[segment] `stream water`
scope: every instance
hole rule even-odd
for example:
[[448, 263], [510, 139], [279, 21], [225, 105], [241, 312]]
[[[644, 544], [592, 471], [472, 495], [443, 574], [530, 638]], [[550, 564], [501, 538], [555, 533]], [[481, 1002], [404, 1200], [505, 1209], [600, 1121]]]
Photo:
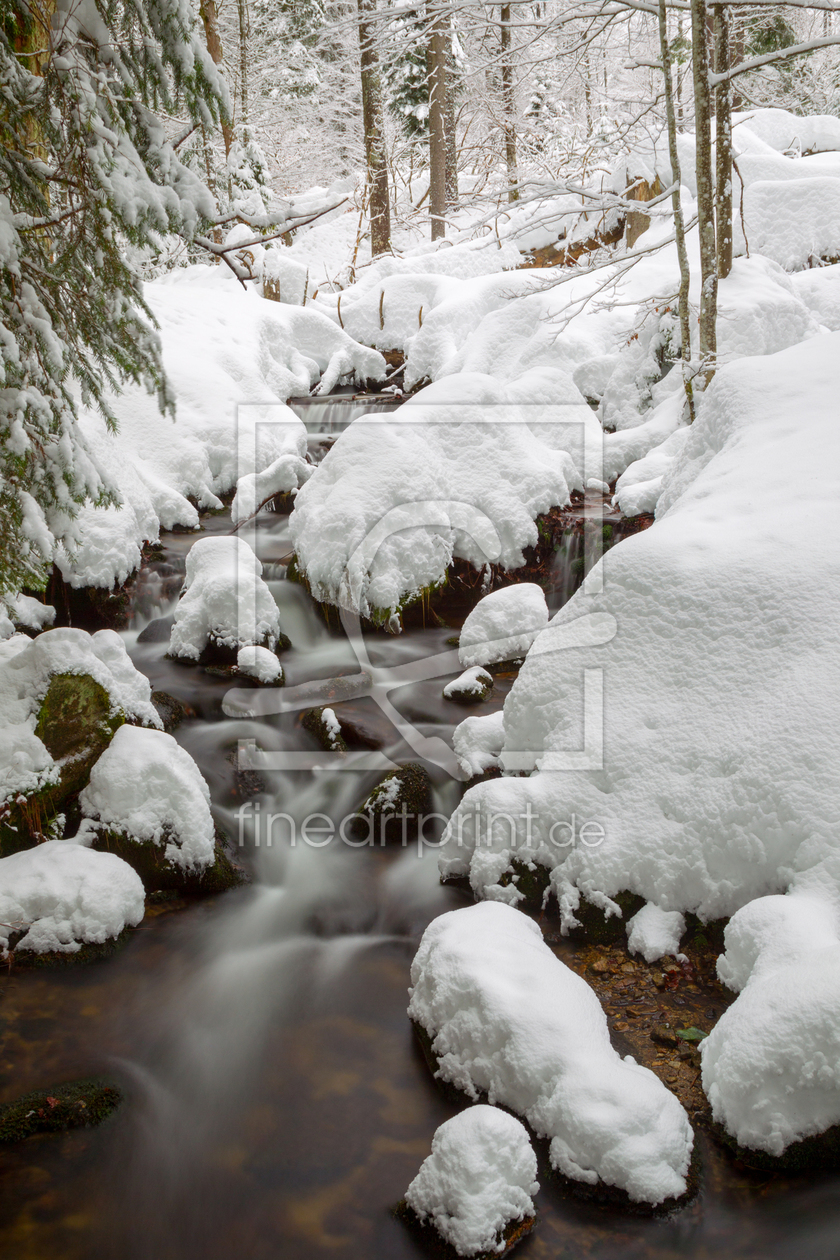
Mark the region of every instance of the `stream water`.
[[[428, 1152], [434, 1129], [457, 1109], [437, 1089], [416, 1045], [405, 1013], [409, 965], [420, 935], [430, 918], [463, 902], [460, 894], [438, 884], [434, 850], [294, 845], [278, 830], [270, 847], [250, 823], [242, 828], [242, 858], [254, 882], [217, 899], [182, 907], [155, 906], [116, 958], [85, 968], [11, 974], [3, 983], [0, 1086], [3, 1100], [58, 1081], [105, 1071], [123, 1081], [129, 1101], [103, 1128], [38, 1139], [0, 1150], [0, 1256], [23, 1260], [228, 1260], [400, 1260], [423, 1253], [391, 1212]], [[666, 1219], [651, 1219], [580, 1201], [545, 1176], [538, 1200], [540, 1226], [516, 1253], [531, 1260], [588, 1256], [609, 1260], [727, 1257], [835, 1259], [840, 1253], [840, 1182], [829, 1177], [787, 1182], [747, 1174], [702, 1137], [703, 1187], [697, 1200]], [[166, 642], [137, 641], [142, 618], [125, 639], [135, 662], [154, 684], [190, 704], [195, 713], [175, 734], [197, 761], [210, 787], [218, 822], [236, 839], [239, 831], [235, 751], [239, 740], [253, 740], [272, 755], [315, 747], [292, 712], [252, 721], [226, 718], [221, 707], [230, 682], [165, 660]], [[283, 658], [288, 687], [359, 669], [344, 635], [326, 626], [302, 587], [285, 581], [281, 561], [290, 551], [287, 518], [265, 514], [247, 537], [264, 561], [292, 648]], [[358, 766], [365, 753], [351, 753], [342, 771], [264, 770], [256, 802], [300, 820], [317, 811], [337, 821], [358, 806], [378, 773]], [[422, 734], [446, 737], [467, 712], [442, 700], [443, 678], [403, 687], [391, 699]], [[372, 636], [368, 647], [377, 664], [395, 665], [446, 650], [447, 629], [424, 629], [396, 638]], [[359, 725], [396, 762], [414, 756], [373, 704], [364, 698], [353, 704]], [[164, 580], [144, 575], [147, 617], [156, 593], [168, 590], [195, 535], [165, 536]], [[462, 785], [433, 768], [436, 811], [451, 814]], [[490, 706], [501, 706], [511, 681], [500, 678]], [[227, 532], [228, 518], [208, 518], [205, 531]]]

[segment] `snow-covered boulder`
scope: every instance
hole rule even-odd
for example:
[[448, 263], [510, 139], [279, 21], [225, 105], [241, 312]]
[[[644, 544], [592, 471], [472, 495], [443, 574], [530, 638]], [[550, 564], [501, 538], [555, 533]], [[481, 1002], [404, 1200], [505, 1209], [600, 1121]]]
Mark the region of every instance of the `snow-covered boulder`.
[[161, 850], [161, 859], [170, 866], [198, 874], [214, 862], [215, 829], [211, 814], [209, 790], [194, 760], [168, 733], [123, 725], [92, 769], [88, 786], [81, 793], [79, 799], [84, 816], [91, 821], [80, 835], [80, 839], [92, 839], [97, 833], [155, 846]]
[[494, 1107], [477, 1103], [439, 1126], [432, 1140], [432, 1150], [406, 1192], [405, 1201], [420, 1220], [428, 1223], [463, 1257], [503, 1250], [505, 1229], [510, 1223], [526, 1221], [536, 1213], [532, 1196], [538, 1192], [537, 1161], [526, 1129], [516, 1118]]
[[790, 1145], [840, 1124], [840, 1031], [836, 1017], [840, 1003], [840, 920], [837, 906], [820, 889], [813, 892], [761, 897], [734, 914], [725, 931], [725, 951], [718, 963], [719, 976], [739, 994], [701, 1045], [703, 1085], [715, 1117], [742, 1146], [780, 1157]]
[[543, 590], [536, 584], [523, 583], [499, 589], [483, 597], [466, 618], [459, 639], [459, 660], [464, 667], [485, 666], [497, 662], [525, 656], [539, 633], [548, 623], [548, 610]]
[[676, 955], [679, 949], [680, 940], [686, 929], [685, 917], [679, 911], [666, 911], [651, 903], [647, 904], [627, 921], [628, 948], [630, 953], [642, 955], [646, 962], [651, 963], [666, 955]]
[[151, 701], [151, 688], [147, 678], [135, 668], [118, 633], [105, 629], [93, 635], [75, 628], [60, 628], [44, 632], [32, 639], [20, 633], [0, 643], [0, 825], [4, 847], [15, 849], [34, 841], [15, 812], [15, 800], [49, 789], [59, 804], [59, 779], [66, 793], [82, 785], [89, 764], [107, 742], [114, 728], [126, 719], [160, 728], [161, 720]]
[[492, 691], [493, 687], [493, 676], [486, 670], [479, 666], [473, 666], [464, 671], [458, 678], [445, 685], [443, 692], [444, 698], [460, 703], [476, 703], [487, 699]]
[[276, 654], [263, 647], [257, 646], [247, 646], [239, 649], [236, 660], [236, 667], [239, 673], [252, 677], [261, 683], [268, 684], [282, 685], [284, 678], [284, 672]]
[[470, 778], [485, 773], [488, 769], [502, 766], [500, 756], [504, 743], [504, 715], [502, 709], [490, 714], [468, 717], [456, 727], [453, 733], [453, 747], [463, 772]]
[[15, 946], [16, 951], [76, 953], [83, 944], [101, 944], [120, 935], [126, 926], [136, 926], [144, 916], [144, 894], [142, 882], [129, 865], [113, 854], [94, 852], [67, 841], [52, 840], [0, 860], [0, 946], [3, 958], [7, 955], [11, 933], [24, 932]]
[[782, 183], [775, 181], [759, 181], [747, 186], [744, 192], [744, 216], [750, 247], [770, 258], [789, 271], [807, 266], [812, 257], [836, 256], [840, 251], [840, 178], [813, 176]]
[[632, 1200], [654, 1205], [684, 1193], [694, 1136], [682, 1106], [651, 1071], [612, 1050], [605, 1013], [590, 986], [555, 957], [532, 919], [501, 903], [487, 902], [441, 915], [427, 927], [412, 966], [409, 1015], [427, 1033], [438, 1062], [438, 1076], [475, 1098], [481, 1093], [524, 1117], [538, 1135], [549, 1138], [551, 1165], [572, 1179], [594, 1186], [600, 1182], [624, 1190]]
[[308, 478], [315, 469], [307, 460], [307, 433], [304, 423], [287, 407], [270, 408], [270, 435], [279, 452], [273, 462], [263, 469], [247, 472], [237, 480], [236, 491], [231, 508], [231, 519], [235, 525], [252, 517], [260, 506], [275, 495], [296, 491]]
[[317, 599], [339, 605], [398, 630], [400, 610], [432, 586], [442, 583], [455, 557], [481, 568], [491, 562], [512, 570], [522, 565], [524, 548], [537, 542], [536, 517], [552, 506], [568, 503], [571, 490], [583, 485], [571, 456], [546, 444], [528, 425], [528, 408], [511, 401], [508, 391], [487, 376], [467, 375], [448, 378], [421, 391], [393, 414], [360, 417], [341, 435], [296, 498], [289, 525], [299, 565]]
[[198, 661], [207, 649], [222, 649], [234, 661], [240, 648], [257, 645], [272, 650], [276, 647], [280, 631], [279, 612], [269, 589], [262, 577], [262, 564], [244, 540], [235, 536], [203, 538], [197, 541], [187, 555], [184, 587], [175, 611], [169, 649], [170, 655]]

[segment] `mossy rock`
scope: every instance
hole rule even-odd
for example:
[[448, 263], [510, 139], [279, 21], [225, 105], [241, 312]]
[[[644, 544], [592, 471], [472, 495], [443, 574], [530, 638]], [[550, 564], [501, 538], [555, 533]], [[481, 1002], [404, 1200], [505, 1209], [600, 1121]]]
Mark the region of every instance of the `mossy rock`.
[[458, 687], [459, 679], [447, 685], [443, 692], [443, 698], [453, 703], [464, 705], [480, 704], [488, 700], [494, 688], [494, 680], [489, 671], [485, 671], [487, 678], [479, 677], [470, 684]]
[[82, 942], [79, 949], [71, 952], [58, 950], [41, 952], [30, 950], [15, 950], [14, 945], [25, 933], [12, 933], [9, 938], [11, 965], [14, 970], [31, 970], [73, 968], [95, 964], [109, 960], [126, 945], [134, 929], [127, 927], [117, 936], [100, 943], [90, 942]]
[[332, 730], [323, 716], [325, 709], [331, 706], [324, 706], [305, 710], [300, 714], [300, 722], [302, 727], [318, 744], [324, 750], [343, 754], [347, 753], [348, 745], [342, 733]]
[[419, 816], [432, 813], [432, 785], [427, 770], [418, 763], [408, 763], [386, 774], [370, 793], [360, 808], [354, 821], [353, 829], [356, 834], [371, 833], [374, 843], [404, 842], [417, 835]]
[[607, 917], [602, 909], [592, 904], [583, 896], [574, 916], [579, 920], [580, 926], [569, 931], [570, 939], [584, 941], [591, 944], [612, 944], [625, 938], [627, 923], [645, 904], [645, 898], [625, 891], [610, 898], [619, 905], [623, 917], [612, 915]]
[[[227, 670], [232, 669], [236, 671], [239, 646], [231, 647], [210, 635], [205, 646], [196, 662], [185, 661], [190, 664], [196, 663], [203, 667], [221, 668]], [[284, 633], [280, 632], [273, 653], [278, 654], [291, 648], [291, 641]], [[272, 650], [269, 646], [268, 640], [264, 639], [258, 646]]]
[[[443, 1239], [431, 1222], [421, 1220], [405, 1200], [401, 1200], [394, 1209], [394, 1214], [418, 1240], [428, 1254], [441, 1260], [460, 1260], [459, 1254], [455, 1248]], [[476, 1254], [472, 1260], [496, 1260], [509, 1254], [517, 1244], [530, 1234], [536, 1225], [536, 1216], [530, 1216], [518, 1221], [508, 1222], [498, 1239], [499, 1247], [490, 1251]]]
[[542, 911], [546, 892], [549, 887], [549, 869], [538, 863], [527, 864], [515, 858], [499, 880], [501, 886], [515, 885], [517, 891], [523, 895], [523, 900], [517, 903], [517, 909], [538, 913]]
[[247, 882], [246, 873], [233, 862], [226, 852], [222, 838], [217, 833], [214, 864], [199, 873], [187, 871], [167, 859], [165, 855], [166, 845], [147, 840], [137, 840], [122, 832], [98, 831], [91, 846], [97, 850], [111, 852], [128, 863], [139, 875], [147, 895], [161, 891], [175, 891], [186, 896], [201, 897], [219, 894]]
[[123, 1101], [122, 1091], [113, 1082], [100, 1078], [91, 1078], [55, 1086], [48, 1090], [34, 1091], [0, 1107], [0, 1142], [9, 1143], [18, 1142], [36, 1134], [55, 1133], [98, 1125], [110, 1117]]
[[760, 1172], [782, 1174], [809, 1174], [822, 1171], [837, 1171], [840, 1167], [840, 1125], [832, 1126], [822, 1133], [805, 1138], [792, 1144], [778, 1157], [765, 1152], [741, 1146], [718, 1122], [713, 1121], [709, 1128], [714, 1137], [747, 1167]]
[[0, 855], [5, 856], [30, 847], [53, 835], [56, 816], [75, 807], [75, 798], [88, 781], [91, 769], [125, 720], [123, 712], [113, 712], [108, 692], [88, 674], [54, 674], [39, 711], [35, 732], [59, 766], [59, 780], [24, 799], [11, 803], [0, 821]]
[[164, 732], [169, 733], [178, 727], [182, 721], [196, 716], [195, 709], [165, 691], [153, 691], [151, 697], [151, 701], [162, 720]]

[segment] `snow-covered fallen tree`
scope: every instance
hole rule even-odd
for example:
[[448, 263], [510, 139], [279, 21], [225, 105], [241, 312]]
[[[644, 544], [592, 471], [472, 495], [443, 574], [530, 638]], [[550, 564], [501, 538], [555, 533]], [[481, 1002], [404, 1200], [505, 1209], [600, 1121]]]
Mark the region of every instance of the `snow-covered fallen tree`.
[[426, 1032], [438, 1064], [437, 1075], [474, 1098], [481, 1094], [523, 1116], [538, 1135], [549, 1138], [551, 1165], [573, 1180], [625, 1190], [632, 1200], [655, 1205], [684, 1193], [693, 1142], [692, 1128], [680, 1103], [650, 1070], [618, 1055], [611, 1045], [606, 1017], [591, 987], [555, 957], [534, 921], [507, 906], [490, 902], [443, 914], [428, 926], [412, 965], [409, 1015]]

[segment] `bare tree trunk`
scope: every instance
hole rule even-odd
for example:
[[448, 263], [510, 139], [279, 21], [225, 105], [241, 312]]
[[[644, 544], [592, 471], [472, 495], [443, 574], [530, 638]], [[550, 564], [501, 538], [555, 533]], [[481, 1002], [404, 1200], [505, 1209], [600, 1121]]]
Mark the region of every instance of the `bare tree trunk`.
[[446, 208], [446, 126], [445, 122], [446, 106], [446, 21], [443, 13], [439, 12], [435, 18], [431, 29], [428, 53], [429, 79], [429, 132], [430, 184], [429, 197], [432, 241], [443, 238], [446, 232], [445, 212]]
[[674, 217], [676, 243], [680, 274], [678, 304], [683, 382], [690, 422], [694, 420], [693, 386], [690, 371], [691, 345], [691, 326], [689, 300], [690, 272], [685, 237], [685, 228], [680, 197], [681, 173], [677, 142], [677, 124], [674, 103], [670, 49], [668, 40], [666, 0], [659, 0], [659, 29], [670, 160], [672, 171], [672, 205]]
[[[200, 7], [200, 15], [204, 27], [206, 44], [212, 60], [217, 65], [221, 65], [223, 61], [223, 51], [218, 29], [218, 20], [215, 0], [201, 0]], [[226, 157], [229, 153], [233, 137], [232, 129], [228, 120], [222, 119], [221, 127]]]
[[715, 199], [712, 160], [709, 74], [707, 35], [707, 13], [705, 0], [691, 0], [692, 36], [692, 63], [695, 101], [696, 171], [701, 273], [701, 287], [699, 333], [699, 345], [701, 361], [700, 379], [706, 385], [715, 372], [717, 293], [717, 268], [715, 218]]
[[375, 8], [375, 0], [358, 0], [358, 15], [363, 119], [369, 198], [371, 253], [374, 257], [390, 249], [390, 203], [387, 158], [384, 130], [382, 88], [378, 54], [374, 42], [374, 29], [368, 18]]
[[[716, 207], [717, 271], [719, 279], [724, 279], [731, 273], [733, 252], [733, 224], [731, 80], [726, 80], [717, 84], [715, 91], [716, 135]], [[730, 12], [725, 5], [717, 5], [715, 11], [715, 69], [718, 74], [724, 73], [730, 68]]]
[[446, 166], [446, 203], [448, 208], [457, 207], [459, 194], [458, 185], [458, 157], [456, 123], [456, 83], [454, 54], [450, 45], [448, 53], [448, 68], [445, 98]]
[[240, 39], [240, 103], [241, 121], [244, 125], [248, 120], [248, 76], [247, 53], [248, 23], [247, 0], [238, 0], [239, 35]]
[[515, 90], [511, 52], [511, 4], [502, 4], [500, 13], [501, 21], [500, 33], [501, 57], [502, 99], [504, 118], [505, 151], [508, 182], [508, 200], [512, 203], [519, 199], [517, 164], [516, 111]]

